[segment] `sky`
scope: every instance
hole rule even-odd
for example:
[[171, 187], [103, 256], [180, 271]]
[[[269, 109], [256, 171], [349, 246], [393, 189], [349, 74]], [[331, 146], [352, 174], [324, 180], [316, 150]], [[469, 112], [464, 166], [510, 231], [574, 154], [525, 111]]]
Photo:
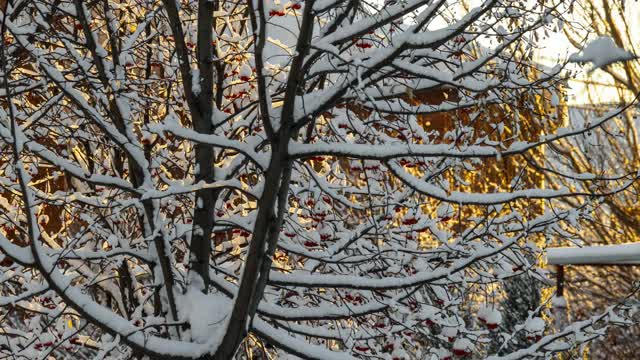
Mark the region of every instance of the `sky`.
[[[569, 82], [568, 97], [568, 105], [589, 106], [600, 103], [610, 103], [618, 101], [618, 94], [611, 77], [602, 71], [590, 71], [590, 65], [576, 66], [569, 67], [577, 72], [573, 80]], [[548, 34], [549, 38], [541, 42], [541, 47], [537, 55], [537, 61], [546, 65], [553, 65], [565, 59], [572, 54], [580, 51], [572, 46], [566, 37], [562, 32]], [[625, 12], [624, 16], [630, 29], [637, 29], [640, 24], [640, 4], [636, 1], [627, 1], [623, 0], [625, 5]], [[635, 44], [640, 44], [640, 34], [636, 31], [631, 32]], [[584, 34], [592, 38], [596, 35], [592, 33], [584, 32]], [[591, 93], [587, 92], [587, 85], [591, 84]]]
[[[589, 63], [581, 66], [572, 64], [567, 67], [576, 73], [569, 82], [567, 90], [567, 104], [575, 106], [592, 106], [601, 103], [610, 103], [618, 101], [618, 94], [610, 76], [599, 70], [591, 71]], [[550, 32], [548, 38], [541, 40], [539, 45], [540, 47], [536, 55], [536, 61], [550, 67], [563, 62], [571, 55], [580, 52], [569, 41], [561, 30], [557, 32]], [[640, 29], [640, 5], [638, 1], [618, 0], [623, 1], [625, 9], [625, 19], [631, 29]], [[482, 0], [465, 0], [472, 7], [479, 5]], [[633, 42], [640, 45], [640, 32], [636, 32], [631, 35], [637, 35]], [[431, 26], [437, 28], [446, 25], [435, 21]], [[572, 19], [569, 13], [567, 20], [572, 22], [580, 19], [577, 17]], [[596, 35], [586, 32], [582, 33], [592, 39]], [[383, 4], [385, 0], [373, 0], [372, 3]], [[586, 90], [589, 85], [591, 91]], [[591, 0], [596, 2], [599, 0]]]

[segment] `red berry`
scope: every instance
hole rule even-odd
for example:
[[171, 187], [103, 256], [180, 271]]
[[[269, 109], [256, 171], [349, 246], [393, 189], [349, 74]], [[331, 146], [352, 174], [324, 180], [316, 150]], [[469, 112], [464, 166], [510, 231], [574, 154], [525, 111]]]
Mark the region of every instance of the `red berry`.
[[413, 225], [417, 223], [418, 221], [418, 220], [414, 218], [410, 218], [403, 221], [404, 226], [405, 225]]
[[470, 352], [469, 352], [464, 349], [458, 349], [454, 348], [452, 351], [454, 355], [462, 357], [463, 356], [471, 355], [470, 354]]
[[0, 262], [0, 266], [7, 267], [11, 266], [14, 263], [12, 259], [8, 257], [5, 256]]

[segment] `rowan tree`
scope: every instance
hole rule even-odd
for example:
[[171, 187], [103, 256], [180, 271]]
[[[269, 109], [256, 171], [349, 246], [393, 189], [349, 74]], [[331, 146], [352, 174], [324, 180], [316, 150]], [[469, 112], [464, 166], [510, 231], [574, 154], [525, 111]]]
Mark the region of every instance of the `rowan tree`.
[[[540, 240], [566, 235], [603, 199], [634, 184], [636, 173], [616, 177], [582, 176], [567, 168], [553, 175], [572, 180], [573, 187], [553, 187], [539, 181], [548, 169], [528, 165], [527, 156], [544, 156], [547, 145], [598, 129], [624, 112], [628, 104], [587, 124], [566, 128], [556, 112], [539, 110], [556, 96], [563, 80], [562, 65], [549, 69], [531, 61], [538, 40], [564, 17], [564, 2], [508, 2], [488, 0], [471, 9], [454, 1], [392, 1], [382, 4], [357, 1], [123, 1], [6, 1], [2, 17], [0, 117], [2, 206], [0, 244], [3, 272], [1, 350], [4, 356], [33, 357], [224, 359], [294, 355], [314, 359], [491, 357], [491, 339], [503, 341], [498, 358], [519, 359], [565, 351], [601, 335], [608, 325], [633, 321], [633, 309], [619, 302], [592, 318], [555, 330], [545, 325], [544, 303], [507, 329], [502, 326], [502, 281], [524, 275], [545, 281], [545, 273], [539, 268]], [[587, 184], [597, 181], [606, 184], [593, 190]]]

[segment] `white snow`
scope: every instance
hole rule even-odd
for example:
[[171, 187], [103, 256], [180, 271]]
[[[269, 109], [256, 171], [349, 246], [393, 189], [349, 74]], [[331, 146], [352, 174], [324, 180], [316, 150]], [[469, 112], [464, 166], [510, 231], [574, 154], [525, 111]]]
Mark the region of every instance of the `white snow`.
[[567, 306], [567, 302], [565, 298], [560, 296], [555, 296], [551, 299], [551, 303], [554, 308], [566, 308]]
[[527, 320], [524, 327], [527, 332], [532, 333], [542, 333], [546, 327], [546, 323], [545, 322], [542, 318], [538, 317], [534, 317], [532, 318]]
[[[468, 172], [478, 172], [484, 160], [501, 160], [598, 127], [621, 112], [611, 112], [594, 122], [528, 138], [517, 135], [507, 141], [485, 136], [475, 143], [474, 127], [464, 125], [439, 135], [421, 125], [420, 115], [509, 102], [501, 95], [525, 89], [530, 81], [501, 61], [503, 48], [479, 49], [475, 59], [450, 57], [440, 45], [454, 43], [460, 51], [475, 39], [468, 25], [482, 23], [492, 4], [488, 2], [443, 24], [431, 21], [448, 3], [419, 0], [389, 1], [383, 10], [360, 14], [331, 31], [324, 21], [314, 21], [311, 45], [303, 58], [305, 74], [297, 74], [291, 59], [298, 54], [299, 10], [329, 11], [329, 18], [341, 12], [340, 0], [320, 0], [313, 3], [266, 0], [265, 8], [287, 13], [269, 15], [263, 28], [235, 30], [227, 7], [218, 11], [215, 17], [231, 19], [224, 34], [215, 34], [217, 55], [229, 65], [224, 86], [229, 89], [219, 109], [214, 109], [212, 135], [190, 129], [189, 112], [168, 108], [191, 101], [183, 90], [170, 91], [166, 119], [153, 117], [148, 124], [138, 121], [145, 104], [161, 103], [137, 91], [129, 76], [140, 63], [147, 24], [159, 33], [151, 36], [163, 46], [153, 47], [163, 70], [163, 79], [150, 79], [145, 89], [158, 81], [176, 83], [192, 80], [191, 93], [201, 93], [201, 73], [194, 67], [182, 78], [171, 53], [163, 49], [169, 30], [155, 25], [155, 16], [163, 7], [150, 11], [124, 41], [121, 61], [135, 67], [113, 69], [107, 45], [97, 48], [112, 88], [101, 89], [99, 80], [89, 78], [85, 87], [79, 74], [96, 72], [95, 65], [77, 44], [64, 39], [67, 49], [36, 46], [27, 30], [35, 27], [8, 22], [8, 29], [35, 63], [32, 71], [60, 92], [74, 125], [91, 124], [110, 146], [119, 147], [143, 170], [144, 184], [136, 188], [124, 176], [111, 171], [108, 154], [101, 171], [92, 172], [83, 162], [68, 155], [76, 144], [60, 143], [67, 150], [55, 152], [33, 140], [29, 126], [19, 125], [14, 132], [0, 124], [2, 140], [68, 174], [85, 187], [49, 194], [30, 185], [23, 192], [29, 219], [36, 223], [29, 248], [16, 245], [12, 227], [0, 239], [0, 250], [18, 263], [11, 266], [29, 265], [44, 276], [8, 297], [0, 297], [0, 305], [12, 303], [46, 290], [57, 293], [54, 312], [68, 306], [113, 335], [104, 335], [98, 349], [104, 353], [122, 343], [147, 349], [153, 357], [200, 357], [215, 352], [226, 331], [238, 289], [256, 280], [237, 278], [251, 258], [256, 237], [263, 234], [254, 226], [268, 204], [277, 213], [284, 207], [283, 231], [269, 239], [261, 251], [277, 242], [273, 270], [261, 301], [250, 330], [279, 349], [303, 358], [350, 359], [351, 345], [366, 344], [368, 355], [384, 358], [425, 358], [426, 353], [404, 353], [410, 341], [389, 338], [382, 354], [366, 332], [373, 330], [393, 336], [426, 322], [448, 349], [423, 349], [442, 358], [470, 355], [489, 332], [470, 330], [457, 290], [470, 284], [494, 283], [515, 273], [511, 264], [529, 264], [517, 256], [528, 236], [551, 231], [558, 221], [578, 222], [578, 215], [563, 209], [527, 216], [504, 205], [510, 201], [582, 196], [571, 187], [513, 185], [511, 190], [464, 190], [444, 173], [462, 164]], [[214, 233], [242, 231], [216, 247], [217, 256], [209, 274], [221, 293], [203, 294], [202, 279], [187, 269], [189, 236], [205, 231], [191, 219], [191, 210], [172, 198], [184, 198], [202, 208], [205, 200], [192, 194], [204, 189], [217, 189], [222, 193], [216, 202]], [[52, 247], [53, 235], [38, 232], [36, 212], [38, 204], [76, 202], [83, 206], [104, 208], [106, 221], [90, 212], [80, 214], [82, 230], [112, 248], [95, 250], [92, 244]], [[89, 284], [99, 284], [118, 299], [121, 290], [111, 278], [74, 265], [104, 259], [119, 261], [122, 256], [130, 257], [136, 284], [135, 296], [146, 299], [130, 319], [118, 301], [119, 314], [85, 292]], [[604, 39], [592, 43], [571, 60], [601, 65], [633, 56]], [[192, 178], [201, 171], [191, 156], [194, 144], [209, 144], [214, 149], [215, 179], [196, 183]], [[398, 99], [437, 86], [474, 95], [419, 105]], [[465, 204], [492, 205], [483, 220], [465, 216], [457, 231], [447, 221]], [[269, 126], [305, 126], [316, 119], [306, 140], [301, 134], [272, 141]], [[287, 164], [287, 178], [277, 179], [284, 193], [265, 187], [264, 191], [278, 199], [271, 205], [262, 188], [280, 159]], [[578, 254], [601, 259], [602, 248], [592, 254], [586, 249], [550, 249], [549, 262], [573, 260]], [[166, 312], [175, 297], [176, 315], [144, 316], [156, 299], [146, 292], [149, 286], [160, 288], [159, 304]], [[152, 205], [152, 214], [145, 213], [134, 234], [123, 210], [143, 203]], [[496, 306], [481, 307], [477, 317], [491, 331], [504, 320]], [[253, 35], [265, 29], [264, 68], [258, 68]], [[415, 10], [413, 21], [388, 40], [381, 33]], [[640, 248], [621, 251], [606, 251], [615, 261], [637, 261]], [[374, 112], [366, 121], [341, 105], [354, 101]], [[526, 331], [540, 333], [546, 328], [543, 319], [533, 318], [524, 323]], [[126, 122], [117, 128], [107, 105], [112, 98]], [[159, 139], [150, 153], [141, 150], [139, 134]], [[299, 75], [304, 83], [288, 98], [286, 81]], [[508, 121], [490, 123], [500, 136], [510, 136]], [[557, 173], [576, 180], [596, 179], [594, 174], [572, 174], [564, 168]], [[151, 326], [166, 323], [171, 326], [168, 336], [157, 336]], [[428, 250], [415, 240], [417, 236], [441, 241]], [[46, 115], [44, 110], [23, 115], [27, 125]], [[332, 347], [324, 337], [348, 338], [344, 347]], [[393, 68], [413, 76], [381, 80]], [[172, 268], [164, 275], [162, 266], [145, 267], [164, 258]], [[503, 28], [504, 46], [518, 35]], [[21, 162], [16, 163], [22, 182], [30, 183]], [[192, 23], [185, 21], [186, 39], [194, 39]], [[326, 86], [308, 85], [326, 74]], [[224, 43], [232, 44], [237, 57], [226, 52]], [[560, 94], [552, 94], [551, 105], [560, 104]], [[193, 1], [176, 4], [187, 12]], [[398, 126], [398, 131], [381, 130], [385, 125]], [[175, 276], [174, 289], [163, 279]], [[513, 8], [506, 8], [510, 16], [521, 15]], [[90, 182], [101, 192], [86, 191]], [[283, 112], [293, 104], [294, 115]], [[429, 287], [428, 296], [417, 289]], [[59, 265], [62, 258], [72, 266]]]
[[547, 249], [547, 261], [549, 265], [607, 264], [640, 264], [640, 243], [630, 243], [626, 244], [599, 246], [577, 247], [551, 248]]
[[462, 350], [466, 352], [471, 352], [474, 348], [474, 346], [470, 339], [464, 338], [459, 338], [457, 339], [456, 339], [453, 345], [453, 349], [456, 350]]
[[213, 338], [222, 338], [222, 334], [217, 334], [225, 328], [225, 320], [230, 313], [231, 308], [231, 304], [228, 298], [218, 294], [204, 294], [197, 288], [193, 286], [189, 290], [184, 296], [179, 297], [179, 302], [182, 306], [178, 309], [180, 318], [187, 321], [190, 325], [191, 337], [194, 341], [201, 344], [205, 344]]
[[617, 46], [612, 38], [605, 36], [600, 36], [592, 41], [584, 47], [580, 53], [574, 54], [569, 57], [569, 62], [582, 63], [591, 62], [594, 70], [617, 62], [633, 60], [638, 57], [632, 53]]

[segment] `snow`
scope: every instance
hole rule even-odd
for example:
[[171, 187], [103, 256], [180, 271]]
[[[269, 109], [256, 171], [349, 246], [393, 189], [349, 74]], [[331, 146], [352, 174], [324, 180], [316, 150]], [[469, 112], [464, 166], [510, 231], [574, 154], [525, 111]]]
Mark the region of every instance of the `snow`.
[[365, 157], [371, 159], [382, 159], [406, 156], [437, 156], [484, 157], [495, 156], [496, 150], [490, 147], [484, 146], [470, 146], [461, 151], [450, 145], [444, 144], [423, 145], [415, 144], [388, 144], [383, 147], [365, 144], [329, 143], [301, 144], [292, 142], [289, 146], [289, 150], [292, 156], [329, 155], [340, 155], [358, 157]]
[[478, 319], [487, 324], [492, 326], [496, 326], [501, 324], [502, 320], [502, 315], [500, 311], [496, 309], [492, 306], [482, 306], [478, 311], [477, 315]]
[[530, 333], [541, 333], [545, 330], [546, 326], [546, 323], [542, 318], [538, 317], [534, 317], [526, 320], [524, 328], [525, 330], [526, 331]]
[[193, 130], [180, 126], [175, 119], [171, 118], [163, 123], [151, 124], [148, 127], [151, 132], [161, 135], [165, 132], [171, 133], [182, 138], [191, 140], [195, 142], [214, 145], [223, 148], [236, 150], [242, 153], [265, 170], [268, 165], [269, 161], [268, 155], [258, 153], [254, 150], [260, 143], [262, 139], [250, 136], [244, 138], [242, 142], [228, 139], [227, 137], [216, 135], [211, 135], [203, 134]]
[[473, 351], [474, 347], [473, 343], [469, 339], [465, 338], [460, 338], [456, 339], [453, 345], [453, 349], [456, 350], [461, 350], [469, 353]]
[[566, 308], [567, 306], [567, 302], [565, 298], [561, 296], [553, 296], [551, 300], [551, 305], [555, 308]]
[[[473, 172], [489, 162], [522, 153], [599, 126], [621, 112], [613, 112], [594, 122], [541, 135], [541, 141], [523, 138], [510, 132], [506, 121], [490, 124], [499, 136], [515, 136], [505, 142], [489, 136], [474, 143], [474, 128], [461, 126], [448, 133], [422, 128], [418, 115], [462, 110], [472, 118], [476, 107], [510, 102], [497, 94], [541, 88], [502, 62], [501, 54], [520, 33], [504, 29], [504, 43], [492, 49], [478, 49], [476, 59], [449, 57], [450, 46], [460, 50], [473, 44], [476, 34], [495, 31], [485, 20], [494, 14], [489, 1], [465, 14], [452, 13], [452, 21], [438, 22], [447, 1], [406, 0], [387, 4], [381, 12], [365, 3], [370, 14], [358, 7], [332, 32], [329, 24], [344, 11], [341, 0], [314, 1], [313, 39], [303, 60], [304, 75], [292, 71], [301, 18], [291, 3], [309, 12], [311, 3], [267, 0], [264, 6], [287, 14], [266, 16], [265, 69], [256, 69], [255, 29], [238, 26], [230, 8], [223, 6], [215, 16], [225, 23], [223, 34], [214, 34], [216, 55], [226, 63], [223, 103], [212, 112], [213, 134], [200, 134], [191, 128], [192, 95], [202, 91], [196, 60], [183, 64], [192, 70], [180, 74], [174, 55], [162, 6], [142, 11], [129, 36], [123, 35], [122, 61], [135, 68], [113, 67], [110, 47], [100, 36], [98, 50], [112, 89], [105, 89], [95, 77], [82, 78], [99, 70], [71, 32], [61, 32], [63, 46], [41, 46], [32, 25], [8, 22], [8, 28], [29, 58], [35, 59], [31, 77], [45, 79], [33, 89], [47, 93], [57, 88], [59, 100], [33, 111], [23, 106], [16, 131], [0, 125], [2, 140], [72, 179], [72, 186], [52, 195], [29, 184], [24, 191], [12, 186], [11, 170], [1, 184], [23, 196], [32, 226], [30, 248], [18, 246], [0, 234], [0, 250], [30, 271], [13, 271], [4, 276], [39, 274], [14, 293], [0, 298], [0, 304], [9, 304], [48, 290], [56, 297], [53, 312], [67, 307], [80, 313], [79, 318], [108, 332], [97, 345], [104, 355], [120, 345], [144, 349], [150, 358], [198, 358], [215, 352], [227, 330], [239, 288], [256, 285], [250, 280], [239, 280], [243, 264], [274, 258], [267, 286], [252, 318], [252, 332], [278, 349], [302, 358], [352, 359], [351, 351], [383, 358], [424, 358], [430, 354], [453, 356], [448, 350], [430, 348], [407, 352], [408, 338], [428, 326], [439, 346], [453, 347], [455, 356], [464, 356], [483, 346], [487, 329], [470, 330], [463, 322], [473, 319], [464, 288], [490, 286], [515, 273], [511, 264], [528, 264], [519, 251], [529, 236], [547, 235], [559, 221], [578, 222], [572, 211], [555, 208], [537, 217], [501, 205], [516, 200], [583, 196], [572, 187], [514, 186], [512, 191], [484, 192], [467, 179], [453, 183], [458, 168]], [[192, 212], [214, 205], [216, 246], [211, 265], [212, 293], [204, 294], [202, 280], [188, 269], [190, 235], [203, 233], [204, 226], [193, 223]], [[84, 151], [69, 141], [60, 152], [33, 140], [32, 128], [52, 120], [46, 107], [72, 119], [71, 125], [87, 127], [99, 134], [79, 129], [92, 148]], [[39, 233], [36, 214], [44, 202], [73, 207], [81, 220], [81, 235]], [[413, 105], [397, 98], [436, 87], [463, 89], [468, 97], [431, 104]], [[130, 319], [126, 308], [112, 264], [132, 266], [133, 296], [143, 300]], [[193, 144], [208, 144], [214, 151], [215, 180], [196, 182], [192, 178], [204, 168], [193, 162]], [[114, 152], [102, 148], [119, 148], [129, 162], [142, 169], [144, 185], [135, 188], [126, 176], [111, 169]], [[150, 49], [163, 78], [140, 79], [137, 69]], [[491, 331], [503, 322], [500, 305], [485, 306], [477, 314]], [[341, 105], [355, 101], [373, 111], [371, 119], [360, 119]], [[465, 213], [464, 204], [491, 205], [482, 219]], [[383, 33], [413, 10], [415, 14], [390, 39]], [[117, 300], [111, 307], [87, 288], [96, 285]], [[545, 323], [538, 317], [524, 323], [527, 331], [544, 332]], [[557, 171], [573, 180], [593, 180], [595, 174]], [[89, 171], [82, 152], [97, 152], [96, 170]], [[404, 124], [399, 134], [374, 128], [386, 120], [391, 125]], [[286, 80], [299, 76], [302, 83], [289, 99]], [[215, 205], [193, 193], [216, 188]], [[255, 225], [268, 223], [265, 246], [253, 240], [263, 235]], [[194, 21], [182, 21], [187, 39], [194, 39]], [[162, 106], [163, 110], [144, 120], [145, 106]], [[282, 104], [294, 104], [293, 118], [283, 118]], [[142, 150], [139, 134], [159, 140]], [[16, 163], [23, 184], [30, 182], [21, 162]], [[152, 327], [166, 323], [170, 332], [159, 336]], [[177, 3], [190, 17], [195, 2]], [[415, 76], [385, 79], [396, 70]], [[346, 339], [343, 346], [332, 347], [328, 338]], [[114, 121], [113, 101], [125, 124]], [[279, 133], [277, 141], [270, 137], [269, 121]], [[232, 232], [230, 241], [218, 241], [217, 235]], [[544, 345], [526, 351], [543, 355]], [[433, 248], [423, 247], [422, 239], [433, 240]], [[577, 59], [592, 56], [589, 46]], [[448, 221], [461, 208], [460, 221]], [[151, 211], [133, 215], [145, 204]], [[154, 316], [153, 306], [161, 307], [163, 314]], [[168, 306], [174, 297], [177, 316]], [[189, 90], [174, 86], [193, 82]], [[553, 95], [552, 105], [560, 103], [560, 96]], [[113, 30], [121, 26], [110, 16]], [[148, 288], [160, 293], [157, 300]]]
[[509, 192], [483, 193], [469, 193], [455, 191], [448, 195], [446, 190], [418, 179], [407, 172], [402, 168], [396, 165], [390, 164], [390, 168], [397, 177], [417, 191], [430, 197], [443, 201], [460, 204], [467, 204], [490, 205], [503, 203], [521, 199], [547, 199], [575, 195], [566, 188], [557, 190], [551, 189], [531, 189], [517, 190]]
[[440, 219], [445, 218], [450, 218], [454, 216], [455, 214], [454, 210], [450, 203], [443, 203], [438, 206], [436, 210], [436, 214]]
[[575, 247], [553, 248], [547, 248], [547, 263], [550, 265], [569, 265], [622, 264], [640, 264], [640, 243], [629, 243], [627, 244], [599, 246]]
[[201, 79], [199, 69], [195, 68], [191, 68], [192, 84], [192, 91], [195, 96], [199, 95], [201, 91]]
[[334, 360], [355, 360], [357, 359], [347, 354], [330, 350], [323, 346], [310, 344], [303, 340], [292, 337], [281, 330], [277, 329], [258, 317], [254, 322], [254, 331], [267, 339], [279, 344], [284, 347], [286, 351], [296, 355], [300, 355], [304, 358]]
[[226, 180], [209, 183], [202, 181], [194, 185], [174, 184], [162, 190], [153, 190], [145, 191], [139, 200], [156, 199], [184, 194], [194, 193], [196, 190], [207, 189], [232, 188], [237, 189], [250, 195], [255, 198], [261, 197], [261, 186], [257, 186], [250, 190], [243, 189], [243, 184], [234, 178], [233, 180]]
[[487, 324], [500, 325], [502, 322], [502, 313], [500, 313], [500, 311], [494, 309], [487, 315], [486, 320], [487, 318]]
[[395, 289], [429, 283], [435, 283], [439, 280], [449, 277], [473, 263], [479, 259], [498, 253], [511, 246], [518, 238], [504, 238], [502, 245], [495, 247], [488, 247], [484, 249], [477, 249], [472, 256], [456, 261], [450, 268], [442, 267], [433, 271], [419, 271], [412, 275], [400, 278], [394, 277], [388, 277], [376, 279], [359, 276], [350, 275], [318, 274], [306, 273], [302, 271], [297, 271], [287, 274], [277, 273], [273, 273], [269, 276], [274, 284], [291, 285], [303, 285], [309, 287], [325, 287], [363, 289]]
[[[539, 147], [545, 144], [561, 139], [580, 134], [599, 127], [626, 111], [628, 106], [611, 110], [588, 123], [571, 129], [564, 129], [562, 133], [555, 133], [541, 136], [541, 140], [537, 142], [516, 141], [505, 151], [501, 151], [497, 148], [491, 146], [469, 145], [459, 148], [452, 145], [442, 144], [425, 144], [403, 143], [388, 143], [383, 146], [366, 144], [342, 143], [323, 142], [308, 144], [289, 142], [289, 153], [294, 157], [305, 157], [315, 155], [323, 155], [346, 156], [357, 158], [377, 159], [382, 160], [406, 156], [423, 156], [428, 157], [447, 156], [459, 158], [479, 158], [504, 157], [522, 153]], [[307, 106], [314, 103], [313, 99], [308, 101]], [[316, 91], [315, 97], [320, 96]]]
[[594, 70], [617, 62], [626, 61], [637, 59], [637, 56], [632, 53], [617, 46], [612, 38], [607, 36], [600, 36], [587, 44], [580, 53], [573, 54], [569, 58], [569, 62], [582, 63], [591, 62]]
[[10, 296], [4, 296], [0, 297], [0, 307], [4, 307], [15, 304], [18, 302], [48, 291], [49, 287], [48, 284], [40, 284], [42, 285], [37, 285], [18, 295]]
[[226, 297], [220, 294], [204, 294], [199, 288], [192, 286], [185, 295], [183, 295], [178, 298], [181, 305], [178, 310], [180, 318], [187, 321], [190, 325], [190, 331], [192, 340], [200, 344], [206, 344], [212, 339], [222, 339], [225, 321], [229, 314], [232, 306], [231, 301]]
[[34, 264], [34, 259], [29, 249], [22, 247], [16, 245], [9, 241], [4, 235], [0, 234], [0, 248], [5, 254], [14, 259], [24, 264]]
[[448, 338], [454, 338], [458, 336], [458, 328], [454, 326], [443, 326], [442, 330], [441, 331], [441, 335]]

